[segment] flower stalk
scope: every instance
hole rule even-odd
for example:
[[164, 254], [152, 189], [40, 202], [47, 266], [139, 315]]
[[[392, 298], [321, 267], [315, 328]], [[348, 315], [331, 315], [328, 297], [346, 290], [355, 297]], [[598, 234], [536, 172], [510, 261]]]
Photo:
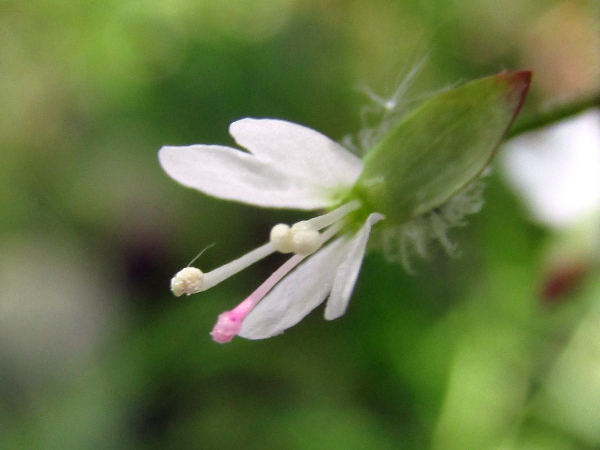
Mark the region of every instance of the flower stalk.
[[573, 100], [569, 102], [550, 106], [528, 116], [521, 116], [515, 123], [507, 133], [505, 140], [511, 139], [520, 135], [547, 127], [575, 116], [591, 108], [600, 108], [600, 92], [596, 92], [578, 99]]

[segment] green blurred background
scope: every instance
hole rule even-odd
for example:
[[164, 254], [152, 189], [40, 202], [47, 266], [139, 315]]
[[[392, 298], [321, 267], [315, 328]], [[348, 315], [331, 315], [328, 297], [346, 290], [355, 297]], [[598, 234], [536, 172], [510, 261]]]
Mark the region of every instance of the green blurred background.
[[[530, 221], [524, 207], [497, 172], [489, 177], [484, 210], [451, 236], [461, 250], [461, 257], [453, 260], [437, 248], [429, 261], [415, 263], [415, 276], [373, 252], [367, 257], [347, 315], [334, 322], [324, 322], [319, 310], [283, 335], [266, 341], [235, 340], [227, 345], [214, 344], [208, 335], [219, 313], [238, 303], [279, 264], [268, 259], [203, 295], [176, 299], [168, 291], [170, 277], [208, 244], [217, 243], [202, 256], [201, 268], [211, 269], [261, 244], [274, 222], [300, 220], [299, 213], [263, 210], [215, 200], [179, 186], [162, 172], [155, 155], [162, 144], [233, 143], [226, 130], [230, 122], [243, 117], [276, 117], [304, 124], [338, 140], [361, 129], [360, 112], [370, 101], [357, 87], [366, 85], [382, 95], [390, 95], [400, 79], [424, 59], [424, 65], [410, 92], [411, 100], [448, 85], [508, 69], [530, 68], [536, 71], [528, 111], [550, 100], [575, 98], [596, 86], [599, 60], [598, 2], [547, 0], [231, 0], [7, 1], [0, 1], [0, 145], [0, 448], [7, 449], [556, 449], [600, 449], [600, 276], [588, 248]], [[555, 275], [557, 241], [569, 273], [557, 293], [544, 291]]]

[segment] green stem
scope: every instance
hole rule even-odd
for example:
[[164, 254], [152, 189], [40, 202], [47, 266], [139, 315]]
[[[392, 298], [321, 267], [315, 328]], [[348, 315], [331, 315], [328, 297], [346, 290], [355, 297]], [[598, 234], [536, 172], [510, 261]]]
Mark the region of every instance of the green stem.
[[540, 129], [560, 121], [571, 117], [588, 109], [595, 107], [600, 107], [600, 92], [595, 92], [589, 96], [564, 104], [558, 105], [554, 107], [540, 111], [536, 114], [528, 116], [516, 121], [516, 122], [507, 134], [505, 140], [508, 140], [524, 133]]

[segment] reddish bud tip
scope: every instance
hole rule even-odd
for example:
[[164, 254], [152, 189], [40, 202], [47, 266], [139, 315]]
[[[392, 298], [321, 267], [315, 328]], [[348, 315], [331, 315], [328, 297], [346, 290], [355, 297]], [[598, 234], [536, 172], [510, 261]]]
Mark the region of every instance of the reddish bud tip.
[[513, 88], [508, 91], [508, 100], [511, 104], [516, 103], [513, 119], [519, 114], [525, 102], [531, 83], [533, 74], [531, 70], [520, 70], [522, 71], [510, 72], [498, 75], [501, 77]]

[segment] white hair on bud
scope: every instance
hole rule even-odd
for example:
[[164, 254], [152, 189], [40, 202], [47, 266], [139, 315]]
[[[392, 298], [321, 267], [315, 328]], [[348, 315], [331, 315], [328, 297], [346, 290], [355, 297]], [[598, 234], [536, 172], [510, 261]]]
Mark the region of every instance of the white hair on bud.
[[424, 259], [429, 259], [429, 247], [432, 242], [437, 241], [450, 256], [454, 257], [458, 255], [457, 249], [448, 236], [449, 230], [456, 227], [461, 227], [466, 225], [465, 217], [479, 212], [484, 204], [483, 197], [484, 182], [479, 179], [469, 185], [441, 206], [404, 224], [385, 228], [381, 227], [381, 249], [388, 262], [400, 262], [409, 273], [413, 273], [411, 262], [412, 256], [415, 254]]
[[412, 68], [406, 69], [398, 77], [392, 92], [387, 95], [379, 95], [371, 88], [364, 84], [357, 87], [368, 98], [370, 102], [362, 108], [360, 115], [362, 128], [355, 136], [346, 136], [342, 141], [343, 145], [358, 154], [364, 154], [381, 140], [399, 120], [403, 117], [418, 98], [410, 98], [409, 93], [416, 77], [422, 70], [428, 58], [426, 56], [421, 58]]

